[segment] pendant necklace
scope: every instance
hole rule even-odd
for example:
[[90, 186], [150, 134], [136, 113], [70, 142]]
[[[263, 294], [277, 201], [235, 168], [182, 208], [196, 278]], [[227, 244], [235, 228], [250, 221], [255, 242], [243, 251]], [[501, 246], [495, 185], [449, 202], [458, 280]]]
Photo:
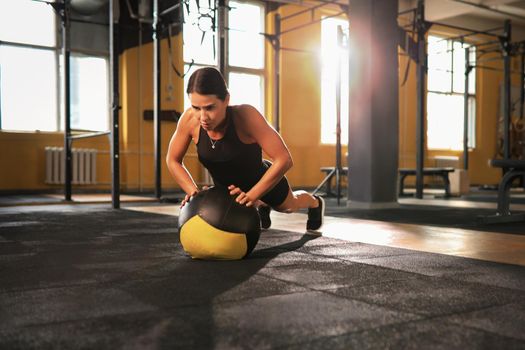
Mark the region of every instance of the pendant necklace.
[[215, 150], [215, 147], [216, 143], [220, 140], [213, 140], [210, 136], [209, 138], [210, 142], [213, 150], [214, 148]]
[[[222, 139], [213, 140], [210, 136], [211, 135], [207, 134], [211, 144], [212, 148], [213, 149], [217, 148], [215, 147], [217, 143], [218, 142]], [[227, 127], [225, 126], [221, 127], [223, 128]]]

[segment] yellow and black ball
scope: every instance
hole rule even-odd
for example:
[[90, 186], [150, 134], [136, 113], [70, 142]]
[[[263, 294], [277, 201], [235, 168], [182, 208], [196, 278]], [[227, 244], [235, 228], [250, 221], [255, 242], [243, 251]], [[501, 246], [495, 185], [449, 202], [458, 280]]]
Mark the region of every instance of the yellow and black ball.
[[232, 260], [241, 259], [247, 256], [255, 248], [260, 236], [260, 219], [256, 209], [238, 204], [226, 188], [215, 186], [197, 193], [181, 210], [178, 221], [179, 226], [180, 240], [184, 250], [193, 258], [199, 259]]

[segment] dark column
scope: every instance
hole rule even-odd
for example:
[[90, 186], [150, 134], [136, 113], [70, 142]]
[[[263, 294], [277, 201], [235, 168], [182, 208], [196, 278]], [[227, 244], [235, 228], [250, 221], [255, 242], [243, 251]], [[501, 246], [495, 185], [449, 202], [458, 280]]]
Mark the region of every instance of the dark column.
[[504, 29], [503, 51], [504, 73], [504, 82], [503, 101], [504, 105], [503, 111], [504, 125], [504, 151], [504, 159], [510, 159], [511, 155], [510, 125], [511, 123], [511, 102], [512, 104], [511, 97], [511, 21], [506, 19]]
[[398, 29], [397, 21], [398, 0], [353, 0], [350, 5], [350, 74], [349, 150], [348, 157], [349, 171], [348, 206], [371, 207], [394, 206], [397, 201], [398, 137]]
[[220, 71], [224, 76], [227, 81], [228, 78], [226, 70], [227, 56], [227, 45], [226, 38], [227, 40], [226, 30], [226, 21], [228, 13], [228, 10], [224, 0], [216, 0], [216, 6], [218, 10], [218, 25], [217, 32], [219, 45], [218, 46], [218, 57], [217, 61], [218, 67]]
[[153, 118], [154, 140], [154, 144], [155, 192], [155, 198], [160, 199], [162, 194], [161, 183], [161, 149], [161, 122], [160, 118], [161, 106], [161, 59], [160, 34], [159, 0], [153, 0], [153, 22], [152, 26], [153, 32], [153, 88], [154, 102], [153, 110], [154, 114]]
[[417, 45], [417, 51], [416, 80], [416, 141], [416, 191], [415, 198], [423, 199], [423, 172], [425, 155], [426, 107], [426, 76], [427, 64], [426, 37], [427, 27], [424, 14], [424, 0], [418, 0], [416, 15]]
[[273, 52], [274, 68], [274, 96], [273, 124], [275, 130], [280, 131], [280, 58], [281, 48], [280, 44], [281, 28], [281, 19], [280, 14], [276, 13], [274, 17], [274, 22], [275, 32], [272, 44], [273, 44], [274, 54]]
[[472, 68], [470, 64], [470, 50], [468, 47], [464, 49], [465, 51], [465, 70], [464, 93], [464, 121], [463, 144], [463, 169], [468, 170], [469, 161], [468, 146], [469, 122], [468, 124], [469, 110], [469, 75]]
[[64, 194], [66, 201], [71, 201], [72, 197], [72, 160], [71, 127], [71, 104], [70, 93], [71, 89], [70, 84], [70, 31], [71, 27], [70, 18], [70, 0], [64, 0], [63, 4], [62, 19], [62, 36], [64, 76], [64, 147], [65, 159], [64, 163], [65, 167]]
[[119, 53], [120, 53], [118, 37], [119, 33], [118, 5], [115, 0], [111, 0], [109, 6], [109, 38], [110, 60], [110, 85], [111, 121], [111, 143], [110, 147], [111, 151], [111, 173], [112, 175], [111, 186], [112, 208], [116, 209], [120, 208], [120, 166], [119, 155], [120, 151], [119, 146], [119, 113], [120, 109], [119, 74]]

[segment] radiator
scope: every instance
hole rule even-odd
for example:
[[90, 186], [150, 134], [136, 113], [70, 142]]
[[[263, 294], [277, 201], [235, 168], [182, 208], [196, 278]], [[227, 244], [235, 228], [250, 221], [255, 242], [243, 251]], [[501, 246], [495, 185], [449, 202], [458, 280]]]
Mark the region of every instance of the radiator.
[[[96, 184], [96, 167], [97, 149], [80, 149], [72, 148], [72, 184], [87, 185]], [[65, 184], [65, 152], [63, 147], [45, 147], [46, 161], [46, 178], [45, 182], [48, 184]]]

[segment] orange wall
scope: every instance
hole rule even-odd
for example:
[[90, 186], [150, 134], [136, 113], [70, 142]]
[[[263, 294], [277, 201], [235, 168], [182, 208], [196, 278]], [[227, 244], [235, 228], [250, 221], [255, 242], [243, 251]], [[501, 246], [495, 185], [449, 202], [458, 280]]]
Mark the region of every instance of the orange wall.
[[[295, 164], [288, 176], [293, 187], [315, 187], [324, 177], [318, 168], [335, 164], [335, 146], [320, 144], [321, 91], [320, 50], [321, 24], [318, 22], [282, 36], [281, 47], [295, 50], [282, 50], [280, 58], [281, 67], [280, 126], [282, 135], [291, 151]], [[150, 190], [154, 187], [153, 122], [142, 120], [143, 110], [153, 108], [152, 77], [152, 43], [126, 50], [121, 57], [121, 179], [123, 191]], [[64, 136], [59, 133], [16, 133], [0, 131], [0, 169], [0, 191], [61, 189], [61, 186], [45, 185], [45, 146], [62, 146]], [[498, 87], [503, 77], [502, 73], [485, 70], [477, 70], [477, 122], [476, 129], [477, 145], [470, 153], [470, 181], [474, 184], [497, 184], [501, 175], [500, 171], [491, 168], [486, 164], [496, 153], [496, 118], [498, 111], [499, 96]], [[411, 62], [407, 83], [399, 89], [399, 167], [415, 167], [415, 138], [416, 84], [415, 63]], [[162, 41], [162, 109], [173, 109], [182, 112], [184, 92], [183, 80], [172, 73], [173, 94], [170, 99], [167, 92], [168, 64], [167, 43]], [[75, 141], [74, 147], [96, 148], [100, 151], [97, 164], [99, 185], [85, 188], [108, 189], [111, 179], [109, 157], [109, 144], [107, 136], [93, 139]], [[164, 189], [174, 189], [178, 187], [168, 173], [164, 160], [169, 140], [176, 127], [176, 123], [162, 121], [162, 184]], [[272, 47], [268, 41], [266, 47], [266, 103], [267, 119], [273, 121], [273, 74]], [[332, 9], [324, 7], [323, 12], [316, 10], [313, 15], [309, 12], [285, 21], [282, 31], [320, 18], [323, 14], [333, 14], [338, 8]], [[190, 146], [186, 164], [198, 182], [202, 180], [202, 169], [197, 160], [194, 146]], [[173, 51], [174, 63], [182, 72], [182, 38], [176, 35], [173, 39]], [[456, 155], [461, 156], [461, 152], [430, 150], [426, 152], [426, 165], [432, 166], [435, 155]], [[283, 5], [278, 10], [283, 17], [305, 8], [292, 5]], [[401, 81], [408, 63], [407, 56], [400, 55], [399, 76]], [[273, 12], [267, 18], [268, 32], [273, 34]], [[519, 84], [516, 73], [513, 77], [513, 85]], [[492, 66], [501, 68], [501, 62], [492, 62]], [[518, 68], [516, 60], [513, 64], [514, 69]], [[343, 147], [343, 155], [348, 151]]]

